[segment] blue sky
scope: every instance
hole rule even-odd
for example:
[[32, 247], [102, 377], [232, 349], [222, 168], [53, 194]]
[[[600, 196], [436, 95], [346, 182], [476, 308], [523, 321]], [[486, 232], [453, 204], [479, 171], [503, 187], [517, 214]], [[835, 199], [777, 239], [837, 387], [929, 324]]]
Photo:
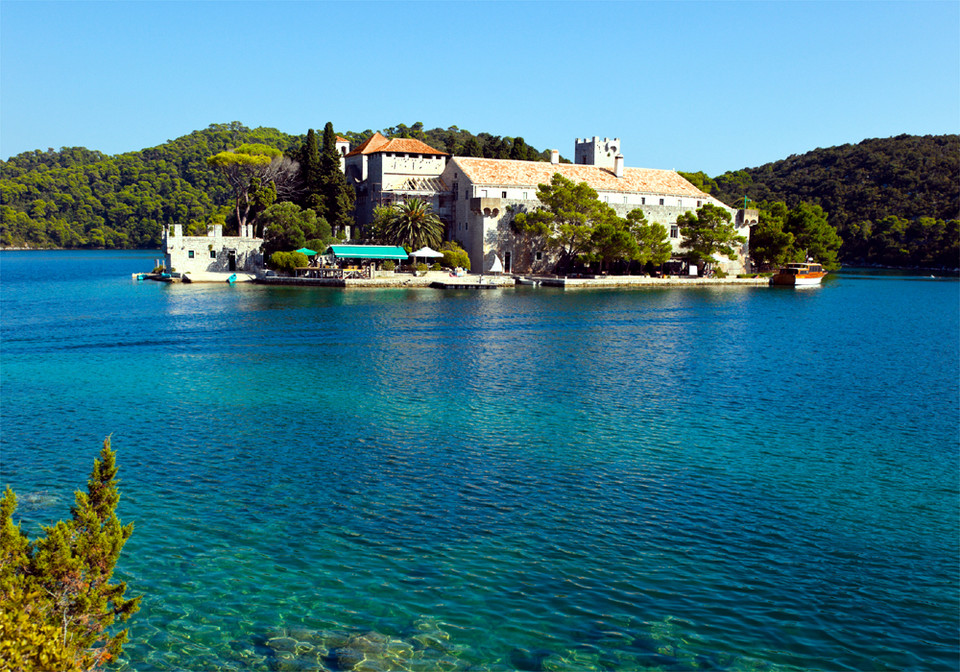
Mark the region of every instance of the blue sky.
[[450, 126], [524, 138], [539, 149], [557, 148], [571, 158], [576, 136], [620, 137], [627, 165], [706, 172], [711, 175], [770, 162], [817, 148], [900, 134], [960, 133], [960, 2], [389, 2], [28, 2], [4, 0], [0, 4], [0, 159], [36, 148], [82, 146], [112, 154], [154, 146], [214, 123], [239, 121], [250, 127], [270, 126], [295, 135], [332, 121], [337, 131], [375, 129], [421, 121], [429, 128]]

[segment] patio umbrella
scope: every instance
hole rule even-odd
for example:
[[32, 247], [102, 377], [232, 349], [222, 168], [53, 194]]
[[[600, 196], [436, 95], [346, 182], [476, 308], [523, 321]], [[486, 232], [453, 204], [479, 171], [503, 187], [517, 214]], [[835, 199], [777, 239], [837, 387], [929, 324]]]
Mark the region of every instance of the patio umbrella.
[[426, 246], [412, 253], [408, 256], [411, 258], [423, 257], [428, 258], [441, 258], [445, 255], [441, 252], [436, 251], [427, 246]]
[[312, 256], [317, 254], [317, 252], [308, 248], [304, 247], [297, 250], [295, 251], [297, 252], [305, 254], [307, 256]]

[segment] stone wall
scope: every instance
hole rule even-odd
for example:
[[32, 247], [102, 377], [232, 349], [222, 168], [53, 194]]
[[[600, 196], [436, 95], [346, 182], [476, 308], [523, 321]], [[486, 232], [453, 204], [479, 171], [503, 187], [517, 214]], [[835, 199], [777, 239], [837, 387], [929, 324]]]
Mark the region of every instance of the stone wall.
[[182, 225], [176, 224], [164, 231], [164, 264], [168, 271], [175, 270], [180, 273], [201, 272], [231, 272], [236, 271], [252, 273], [263, 267], [263, 256], [260, 249], [263, 243], [263, 239], [250, 236], [222, 236], [222, 226], [213, 226], [207, 236], [182, 236]]

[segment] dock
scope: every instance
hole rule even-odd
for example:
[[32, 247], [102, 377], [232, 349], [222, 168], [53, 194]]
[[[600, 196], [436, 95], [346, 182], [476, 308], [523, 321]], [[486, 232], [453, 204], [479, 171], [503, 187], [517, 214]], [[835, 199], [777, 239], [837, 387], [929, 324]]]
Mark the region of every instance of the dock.
[[497, 289], [504, 286], [513, 286], [513, 283], [507, 284], [484, 283], [465, 281], [452, 281], [448, 282], [440, 281], [435, 281], [430, 284], [431, 287], [441, 289], [465, 289], [484, 290]]

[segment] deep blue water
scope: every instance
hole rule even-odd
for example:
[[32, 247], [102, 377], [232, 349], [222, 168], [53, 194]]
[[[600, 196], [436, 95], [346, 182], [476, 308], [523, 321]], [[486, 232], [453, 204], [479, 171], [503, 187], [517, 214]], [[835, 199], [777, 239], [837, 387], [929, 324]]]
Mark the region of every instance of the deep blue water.
[[[513, 669], [952, 670], [960, 658], [959, 478], [960, 282], [899, 274], [839, 273], [815, 289], [741, 288], [568, 291], [534, 288], [485, 292], [421, 290], [336, 290], [132, 282], [129, 274], [151, 268], [155, 252], [5, 252], [0, 255], [0, 480], [18, 492], [26, 530], [68, 515], [73, 490], [83, 487], [104, 435], [112, 433], [122, 480], [121, 518], [137, 524], [118, 571], [144, 603], [131, 623], [123, 669], [314, 669], [352, 666], [358, 633], [378, 632], [381, 650], [355, 669]], [[301, 641], [299, 657], [283, 647]]]

